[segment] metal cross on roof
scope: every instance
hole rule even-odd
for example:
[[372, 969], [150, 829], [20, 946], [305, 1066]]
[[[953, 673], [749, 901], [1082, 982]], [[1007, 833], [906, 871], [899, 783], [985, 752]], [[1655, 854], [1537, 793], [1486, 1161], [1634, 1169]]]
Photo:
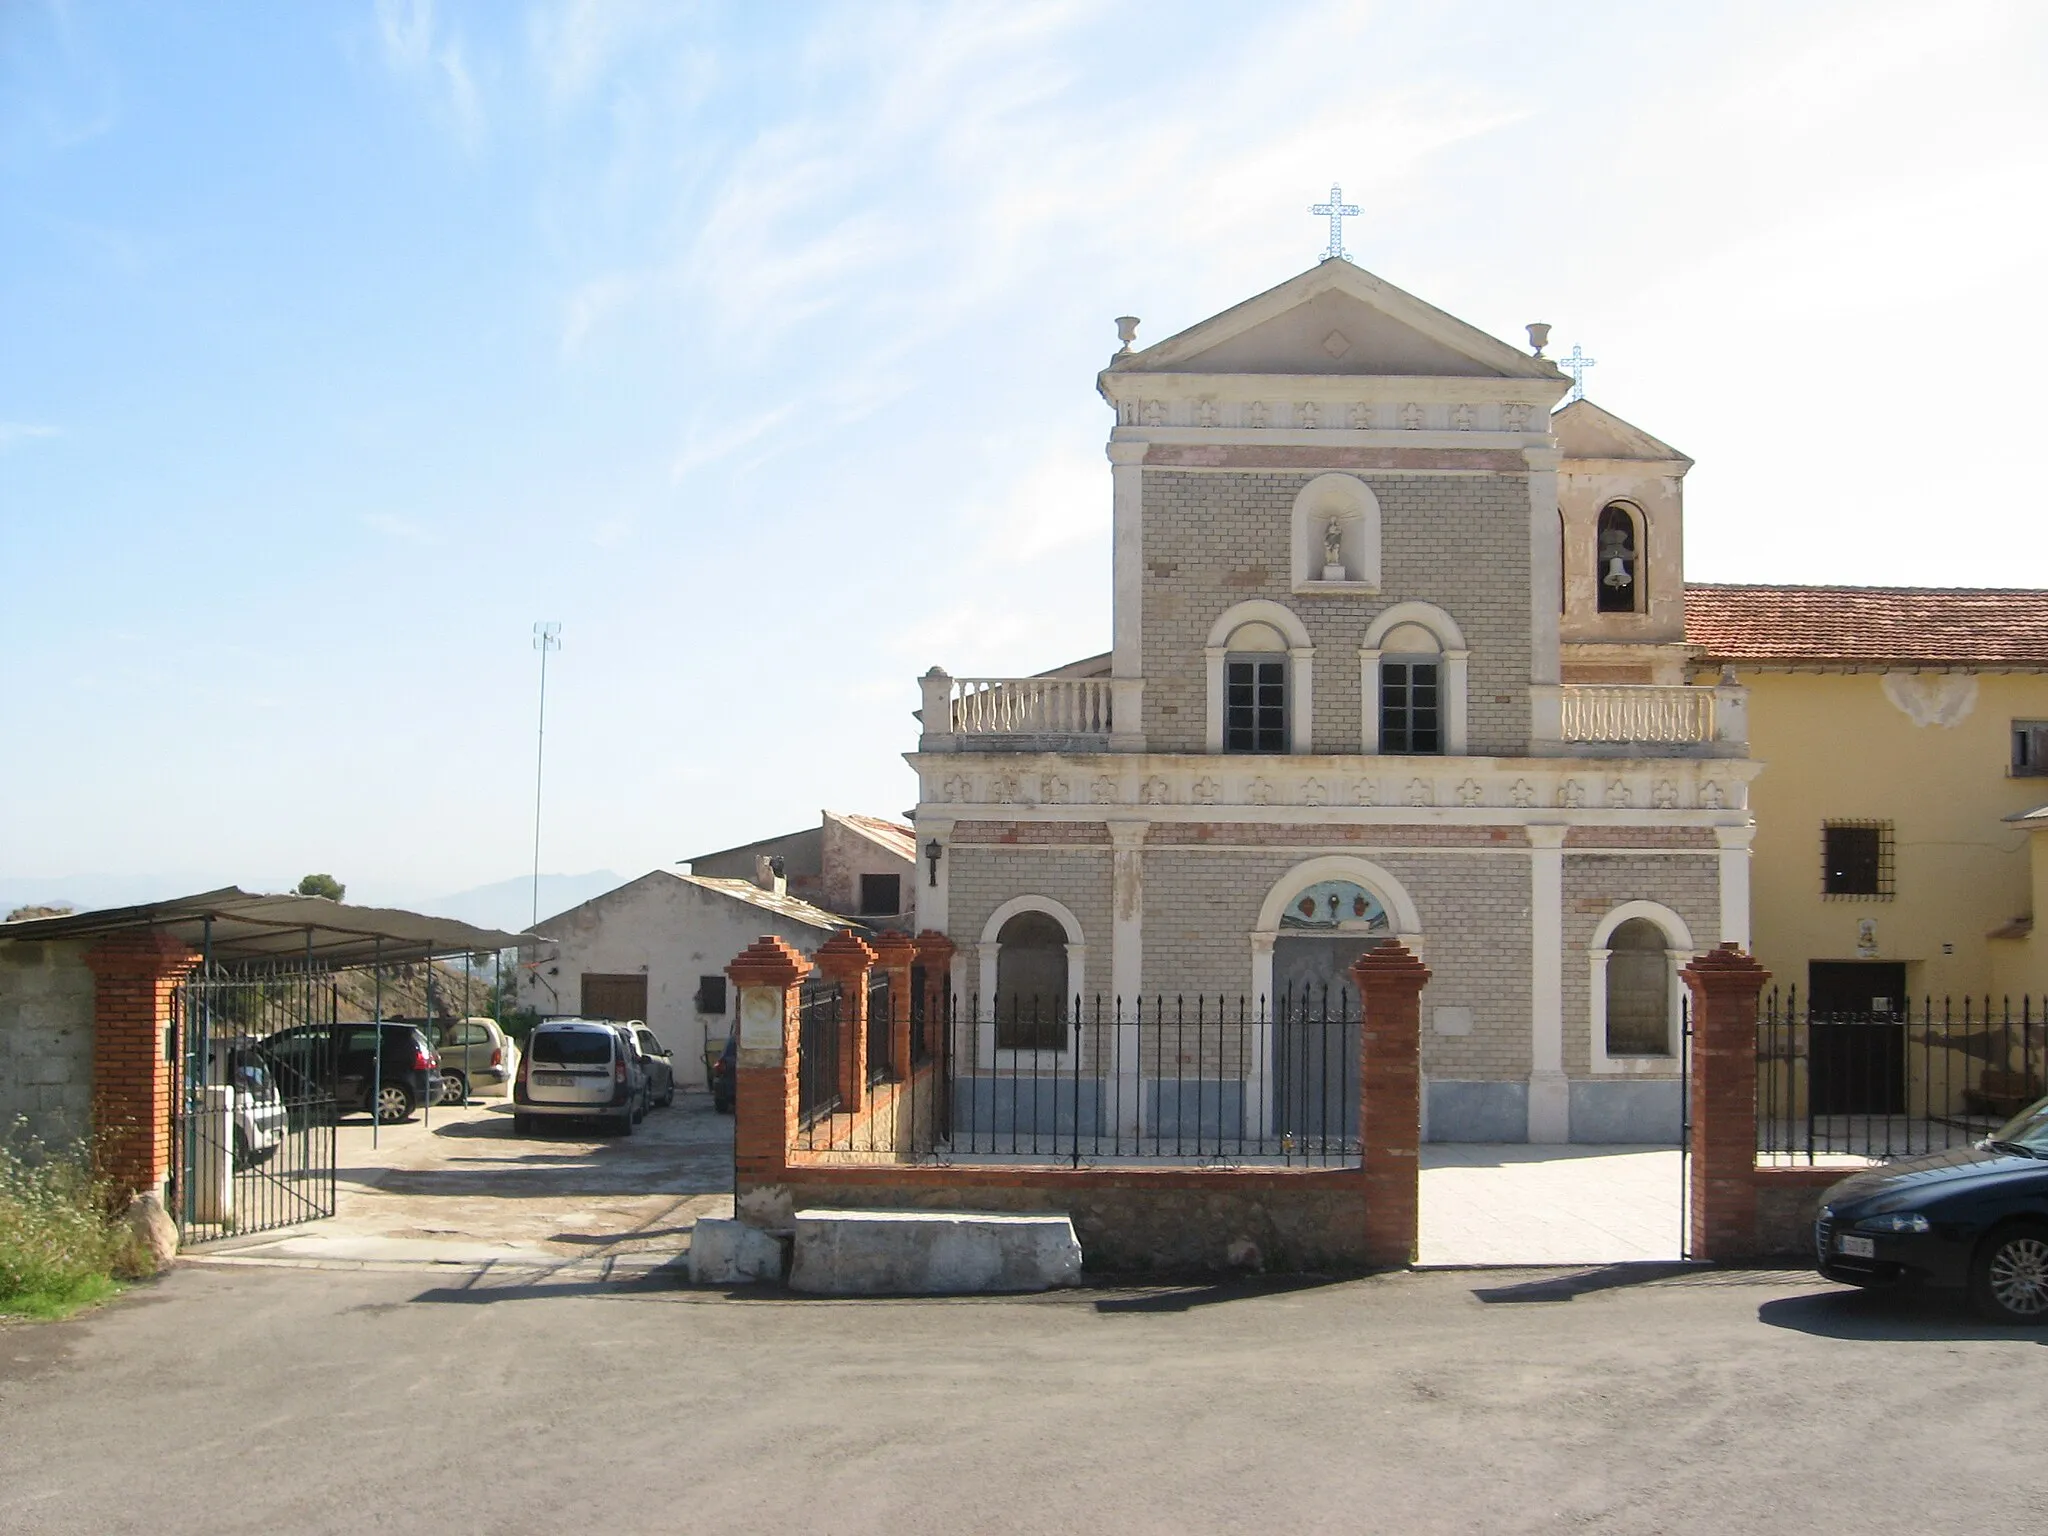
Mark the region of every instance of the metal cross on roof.
[[1333, 183], [1328, 202], [1310, 206], [1311, 215], [1329, 218], [1329, 242], [1323, 259], [1335, 258], [1349, 260], [1349, 256], [1343, 246], [1342, 219], [1362, 213], [1359, 206], [1342, 202], [1341, 186]]
[[1597, 364], [1596, 360], [1584, 355], [1576, 342], [1569, 356], [1558, 359], [1557, 367], [1573, 376], [1574, 384], [1567, 397], [1568, 402], [1584, 398], [1584, 372]]

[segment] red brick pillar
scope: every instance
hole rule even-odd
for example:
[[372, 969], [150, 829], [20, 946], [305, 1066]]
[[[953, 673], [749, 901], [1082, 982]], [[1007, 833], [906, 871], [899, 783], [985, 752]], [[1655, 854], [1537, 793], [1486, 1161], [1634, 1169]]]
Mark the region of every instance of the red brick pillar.
[[891, 1016], [889, 1022], [892, 1075], [896, 1080], [907, 1080], [911, 1074], [911, 971], [919, 953], [915, 941], [901, 932], [885, 931], [874, 937], [873, 948], [877, 956], [876, 964], [888, 977]]
[[1752, 1256], [1757, 1251], [1757, 1202], [1755, 1176], [1756, 1026], [1760, 991], [1771, 975], [1732, 941], [1696, 957], [1680, 972], [1692, 996], [1690, 1189], [1691, 1203], [1691, 1258], [1721, 1261]]
[[840, 1099], [842, 1112], [855, 1115], [866, 1107], [867, 1063], [866, 1037], [868, 972], [876, 959], [876, 951], [847, 928], [834, 935], [813, 957], [819, 971], [840, 986], [839, 1025]]
[[120, 1194], [160, 1191], [170, 1168], [173, 1119], [180, 1074], [177, 1064], [183, 1043], [170, 1038], [173, 992], [202, 958], [177, 939], [154, 929], [110, 935], [92, 946], [83, 958], [95, 977], [94, 1119], [103, 1171]]
[[951, 963], [957, 948], [947, 935], [926, 929], [916, 937], [917, 962], [924, 972], [924, 1047], [931, 1060], [941, 1060], [946, 1047], [944, 1036], [951, 995]]
[[1365, 1246], [1370, 1263], [1393, 1266], [1414, 1263], [1418, 1233], [1420, 1104], [1419, 1041], [1420, 994], [1433, 973], [1397, 940], [1390, 940], [1362, 954], [1349, 971], [1359, 992], [1361, 1009], [1360, 1125], [1365, 1206]]
[[762, 937], [724, 968], [738, 997], [739, 1042], [735, 1079], [735, 1193], [740, 1198], [757, 1186], [782, 1182], [799, 1115], [797, 1070], [801, 984], [812, 968], [800, 953], [778, 938]]

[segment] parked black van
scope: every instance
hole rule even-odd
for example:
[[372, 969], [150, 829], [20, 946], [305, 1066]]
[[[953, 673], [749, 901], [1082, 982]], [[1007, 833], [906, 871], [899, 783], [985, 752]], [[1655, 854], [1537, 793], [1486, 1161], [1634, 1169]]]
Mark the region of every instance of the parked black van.
[[[424, 1034], [415, 1026], [398, 1023], [343, 1022], [330, 1025], [301, 1025], [267, 1037], [259, 1043], [287, 1101], [331, 1096], [338, 1114], [370, 1111], [374, 1099], [381, 1123], [396, 1123], [409, 1119], [419, 1105], [435, 1102], [439, 1092], [438, 1057]], [[378, 1065], [378, 1032], [382, 1028], [382, 1082], [372, 1091]]]

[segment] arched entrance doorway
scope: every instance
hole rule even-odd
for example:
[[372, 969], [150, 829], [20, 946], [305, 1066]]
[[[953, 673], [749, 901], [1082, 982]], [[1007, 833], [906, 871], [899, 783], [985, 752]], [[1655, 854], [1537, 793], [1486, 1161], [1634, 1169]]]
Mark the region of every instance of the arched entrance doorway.
[[1366, 861], [1334, 855], [1300, 864], [1269, 891], [1254, 938], [1254, 988], [1269, 1024], [1256, 1099], [1269, 1134], [1317, 1144], [1332, 1141], [1355, 1142], [1358, 1135], [1360, 1036], [1358, 999], [1348, 969], [1362, 954], [1397, 934], [1415, 940], [1415, 910], [1397, 881]]

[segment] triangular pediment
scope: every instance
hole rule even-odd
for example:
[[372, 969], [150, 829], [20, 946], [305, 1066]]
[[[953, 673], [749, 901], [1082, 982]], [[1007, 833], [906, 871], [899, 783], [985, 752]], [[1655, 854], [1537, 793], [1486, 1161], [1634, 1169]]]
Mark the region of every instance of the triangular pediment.
[[1113, 371], [1213, 374], [1266, 374], [1499, 378], [1563, 380], [1555, 366], [1496, 339], [1344, 260], [1330, 259], [1282, 284], [1152, 346], [1115, 360]]
[[1690, 466], [1690, 457], [1582, 397], [1551, 415], [1551, 426], [1566, 460], [1620, 460], [1674, 462]]

